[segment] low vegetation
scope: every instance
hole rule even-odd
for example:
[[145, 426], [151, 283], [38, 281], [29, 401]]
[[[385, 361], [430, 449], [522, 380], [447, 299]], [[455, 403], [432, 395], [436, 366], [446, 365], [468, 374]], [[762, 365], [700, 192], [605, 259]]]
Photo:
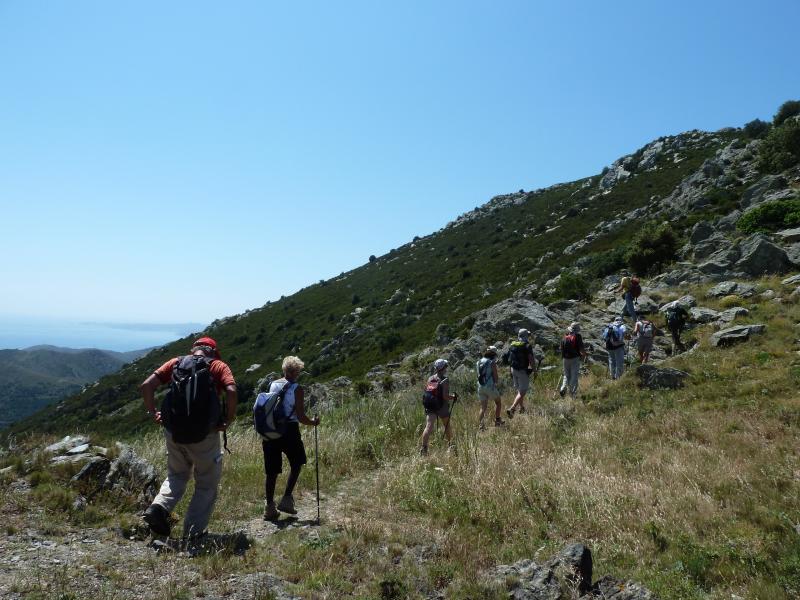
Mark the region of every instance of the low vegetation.
[[800, 197], [795, 199], [768, 201], [746, 212], [737, 223], [737, 228], [746, 233], [765, 232], [771, 232], [800, 225]]

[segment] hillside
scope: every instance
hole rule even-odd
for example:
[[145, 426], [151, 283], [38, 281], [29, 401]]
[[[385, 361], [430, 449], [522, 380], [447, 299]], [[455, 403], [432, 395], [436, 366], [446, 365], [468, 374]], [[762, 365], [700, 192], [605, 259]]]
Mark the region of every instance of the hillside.
[[81, 390], [83, 386], [116, 371], [124, 365], [142, 356], [146, 351], [121, 352], [93, 349], [75, 349], [41, 345], [19, 350], [0, 350], [0, 418], [0, 429], [64, 398]]
[[[322, 415], [317, 452], [313, 429], [302, 428], [310, 461], [297, 487], [299, 518], [263, 522], [263, 453], [247, 417], [232, 426], [218, 502], [205, 542], [190, 547], [175, 539], [150, 544], [138, 518], [160, 477], [125, 488], [92, 480], [92, 467], [77, 476], [82, 464], [106, 464], [136, 455], [163, 477], [165, 466], [163, 433], [145, 420], [136, 386], [163, 359], [186, 351], [190, 338], [160, 348], [58, 404], [56, 421], [47, 410], [13, 426], [0, 453], [0, 555], [8, 568], [0, 572], [0, 591], [11, 598], [354, 598], [618, 600], [788, 600], [800, 597], [800, 422], [798, 336], [800, 305], [800, 116], [711, 133], [697, 131], [658, 139], [592, 177], [542, 190], [498, 196], [436, 232], [367, 262], [364, 266], [249, 312], [217, 321], [205, 332], [216, 337], [241, 384], [241, 414], [248, 413], [253, 385], [278, 367], [281, 355], [295, 351], [308, 362], [303, 380], [314, 411]], [[533, 384], [526, 414], [480, 432], [473, 365], [487, 343], [505, 344], [521, 326], [531, 330], [544, 368]], [[623, 378], [610, 381], [601, 331], [621, 309], [617, 285], [624, 270], [642, 274], [643, 290], [636, 309], [664, 328], [664, 311], [674, 302], [687, 308], [686, 351], [673, 356], [668, 333], [657, 332], [651, 364], [638, 367], [631, 348]], [[462, 398], [453, 410], [456, 451], [449, 451], [440, 431], [435, 432], [428, 457], [418, 453], [422, 422], [419, 383], [437, 356], [450, 360], [452, 385]], [[560, 359], [553, 350], [570, 321], [580, 322], [588, 351], [577, 399], [559, 397]], [[578, 582], [565, 576], [559, 557], [578, 541], [593, 551], [593, 572]], [[43, 447], [65, 433], [87, 435], [76, 453], [59, 455]], [[318, 459], [321, 476], [322, 524], [316, 524], [314, 468]], [[502, 401], [508, 407], [513, 397], [507, 372], [501, 372]], [[183, 517], [188, 497], [175, 510]]]

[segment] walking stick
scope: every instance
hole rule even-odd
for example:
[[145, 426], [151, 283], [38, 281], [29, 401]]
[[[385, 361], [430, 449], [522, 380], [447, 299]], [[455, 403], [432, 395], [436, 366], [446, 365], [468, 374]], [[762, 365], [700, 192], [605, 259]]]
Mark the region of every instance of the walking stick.
[[[320, 502], [319, 479], [319, 462], [318, 439], [318, 425], [314, 425], [315, 451], [315, 461], [316, 483], [316, 490], [317, 512], [317, 523], [318, 527], [321, 523], [320, 516]], [[316, 414], [315, 417], [316, 420]]]

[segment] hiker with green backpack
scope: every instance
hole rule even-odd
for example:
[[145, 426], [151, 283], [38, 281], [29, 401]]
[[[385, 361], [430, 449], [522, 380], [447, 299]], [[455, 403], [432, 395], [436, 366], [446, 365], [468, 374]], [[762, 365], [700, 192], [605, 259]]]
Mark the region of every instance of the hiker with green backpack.
[[530, 374], [536, 375], [537, 369], [533, 348], [529, 341], [530, 331], [522, 327], [518, 333], [518, 339], [510, 343], [508, 351], [503, 356], [504, 362], [510, 366], [512, 382], [517, 393], [512, 404], [506, 411], [507, 417], [511, 420], [518, 409], [521, 414], [525, 414], [524, 398], [530, 387]]
[[[280, 408], [285, 418], [281, 428], [266, 439], [262, 439], [262, 447], [266, 479], [265, 484], [265, 497], [264, 520], [277, 520], [281, 512], [293, 515], [297, 513], [294, 502], [293, 492], [303, 466], [308, 462], [300, 431], [299, 424], [316, 427], [320, 422], [319, 415], [309, 419], [305, 412], [304, 390], [297, 382], [305, 365], [301, 359], [295, 356], [288, 356], [283, 359], [282, 366], [283, 377], [270, 383], [269, 393], [280, 396]], [[282, 472], [282, 463], [284, 453], [288, 459], [290, 471], [281, 501], [276, 505], [274, 498], [278, 475]]]
[[478, 384], [478, 395], [481, 406], [479, 418], [479, 428], [481, 431], [485, 430], [485, 423], [484, 421], [489, 401], [493, 399], [495, 406], [495, 426], [502, 426], [504, 423], [501, 418], [501, 397], [497, 385], [499, 379], [496, 361], [498, 352], [496, 346], [489, 346], [484, 352], [482, 358], [478, 361], [476, 365]]
[[458, 398], [457, 394], [450, 394], [449, 383], [447, 372], [449, 364], [445, 359], [437, 359], [433, 365], [434, 373], [427, 381], [422, 401], [426, 417], [426, 421], [421, 440], [420, 455], [428, 455], [429, 438], [437, 421], [440, 418], [444, 426], [444, 433], [450, 451], [454, 451], [455, 447], [452, 441], [452, 432], [450, 420], [451, 414], [451, 403], [455, 403]]
[[[168, 536], [171, 530], [170, 514], [184, 494], [190, 478], [194, 476], [195, 488], [185, 516], [183, 532], [186, 538], [202, 536], [206, 531], [217, 497], [218, 485], [221, 479], [223, 454], [219, 432], [227, 429], [235, 417], [237, 401], [237, 388], [230, 367], [221, 360], [215, 339], [203, 337], [194, 342], [189, 355], [168, 360], [144, 381], [140, 387], [147, 413], [164, 428], [167, 452], [167, 475], [157, 496], [143, 514], [143, 518], [155, 535]], [[155, 392], [163, 383], [171, 385], [159, 412], [155, 406]], [[219, 396], [224, 393], [225, 400], [224, 407], [220, 405]]]

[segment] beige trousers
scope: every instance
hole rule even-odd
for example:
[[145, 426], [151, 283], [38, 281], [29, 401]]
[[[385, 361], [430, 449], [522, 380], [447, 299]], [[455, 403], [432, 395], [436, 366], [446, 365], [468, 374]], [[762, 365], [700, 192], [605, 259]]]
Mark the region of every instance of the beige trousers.
[[223, 453], [221, 448], [219, 432], [213, 432], [200, 442], [191, 444], [179, 444], [174, 442], [170, 433], [165, 431], [166, 444], [168, 457], [167, 464], [167, 475], [154, 502], [171, 512], [184, 495], [188, 481], [193, 475], [195, 480], [195, 489], [184, 519], [184, 536], [197, 535], [205, 532], [216, 501], [218, 486], [221, 478]]

